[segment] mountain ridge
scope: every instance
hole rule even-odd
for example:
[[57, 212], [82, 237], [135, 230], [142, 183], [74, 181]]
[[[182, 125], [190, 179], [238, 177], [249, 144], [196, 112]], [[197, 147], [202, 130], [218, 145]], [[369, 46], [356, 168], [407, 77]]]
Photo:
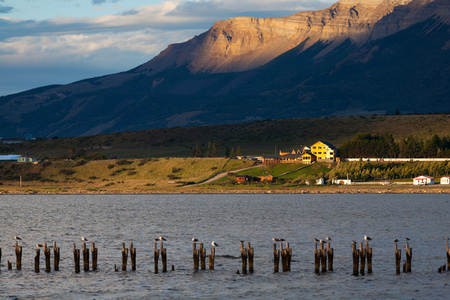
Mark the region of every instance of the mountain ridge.
[[[316, 16], [309, 27], [321, 33], [298, 36], [291, 41], [281, 35], [279, 30], [261, 41], [256, 29], [239, 29], [246, 34], [240, 36], [236, 30], [236, 23], [250, 21], [254, 24], [268, 22], [284, 22], [282, 17], [262, 19], [243, 17], [218, 22], [208, 31], [184, 43], [171, 45], [150, 61], [126, 72], [84, 80], [68, 85], [44, 87], [0, 98], [0, 135], [9, 136], [30, 133], [39, 136], [60, 136], [87, 135], [110, 132], [176, 126], [237, 123], [270, 118], [288, 118], [314, 116], [393, 113], [397, 109], [407, 113], [450, 112], [448, 101], [449, 64], [448, 55], [450, 44], [449, 8], [443, 0], [341, 0], [327, 9], [314, 12], [303, 12], [283, 18], [300, 25], [291, 30], [303, 30], [308, 24], [308, 17]], [[346, 32], [341, 29], [347, 20]], [[421, 105], [422, 101], [427, 101], [428, 107]], [[252, 45], [250, 39], [260, 41]], [[241, 41], [246, 47], [237, 47]], [[266, 31], [273, 27], [265, 25]]]

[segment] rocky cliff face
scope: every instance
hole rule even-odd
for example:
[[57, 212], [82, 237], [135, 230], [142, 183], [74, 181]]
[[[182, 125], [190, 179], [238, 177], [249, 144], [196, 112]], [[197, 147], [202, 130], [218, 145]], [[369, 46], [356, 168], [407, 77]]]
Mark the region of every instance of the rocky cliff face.
[[[331, 42], [328, 50], [324, 50], [322, 54], [334, 48], [341, 42], [348, 38], [357, 44], [361, 44], [369, 40], [382, 38], [404, 29], [435, 13], [443, 15], [448, 15], [449, 4], [444, 1], [422, 0], [341, 0], [329, 8], [320, 11], [302, 12], [283, 18], [264, 18], [239, 17], [228, 20], [216, 22], [208, 32], [185, 43], [171, 46], [148, 64], [142, 66], [141, 71], [151, 69], [155, 71], [175, 65], [189, 65], [189, 69], [194, 73], [199, 72], [205, 72], [216, 73], [242, 71], [255, 68], [268, 62], [283, 53], [305, 42], [304, 50], [319, 40]], [[435, 6], [419, 9], [434, 1]]]

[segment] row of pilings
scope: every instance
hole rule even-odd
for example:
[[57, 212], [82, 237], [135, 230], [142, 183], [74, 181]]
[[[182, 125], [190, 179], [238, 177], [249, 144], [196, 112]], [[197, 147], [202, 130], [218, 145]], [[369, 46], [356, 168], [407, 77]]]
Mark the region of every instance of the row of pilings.
[[[353, 274], [355, 276], [363, 275], [372, 273], [372, 250], [367, 240], [365, 244], [361, 243], [357, 246], [356, 242], [352, 242]], [[76, 248], [75, 242], [73, 245], [73, 252], [75, 272], [79, 273], [81, 269], [81, 254], [83, 258], [83, 269], [86, 273], [91, 270], [97, 271], [98, 249], [92, 241], [90, 250], [83, 241], [81, 250]], [[329, 271], [333, 271], [334, 251], [329, 242], [320, 241], [314, 245], [314, 266], [316, 275]], [[59, 271], [60, 253], [60, 248], [53, 241], [53, 245], [49, 247], [45, 242], [43, 245], [37, 245], [36, 254], [34, 261], [35, 272], [40, 273], [40, 253], [42, 248], [45, 260], [45, 272], [51, 272], [51, 248], [53, 248], [53, 266], [55, 271]], [[281, 241], [277, 249], [277, 243], [273, 243], [273, 253], [274, 273], [278, 273], [280, 269], [280, 260], [282, 272], [290, 272], [291, 268], [292, 249], [287, 241], [284, 245]], [[199, 247], [197, 250], [197, 243], [193, 242], [193, 267], [195, 271], [206, 270], [206, 256], [209, 260], [209, 269], [214, 271], [215, 251], [215, 247], [212, 247], [208, 256], [203, 243], [199, 243]], [[240, 241], [240, 249], [242, 265], [242, 269], [235, 272], [245, 274], [254, 272], [254, 251], [249, 241], [246, 248], [244, 245], [244, 241]], [[401, 266], [401, 251], [395, 241], [394, 249], [396, 274], [401, 274], [401, 268], [404, 273], [411, 273], [412, 257], [412, 250], [407, 240], [405, 249], [406, 261]], [[162, 241], [159, 244], [155, 242], [154, 249], [154, 274], [159, 273], [159, 259], [161, 256], [162, 266], [162, 272], [167, 272], [167, 251]], [[125, 243], [122, 243], [122, 260], [121, 271], [127, 271], [128, 256], [130, 256], [131, 266], [131, 270], [135, 271], [137, 267], [136, 262], [136, 250], [131, 241], [129, 248], [126, 248]], [[14, 250], [16, 258], [16, 266], [17, 270], [22, 270], [22, 247], [16, 242], [14, 246]], [[446, 246], [447, 263], [438, 268], [438, 272], [441, 273], [450, 269], [450, 254], [449, 243], [447, 239]], [[12, 262], [7, 262], [8, 269], [12, 269]], [[0, 265], [1, 267], [2, 250], [0, 247]], [[119, 271], [118, 265], [114, 265], [115, 271]], [[175, 268], [172, 264], [172, 272]]]

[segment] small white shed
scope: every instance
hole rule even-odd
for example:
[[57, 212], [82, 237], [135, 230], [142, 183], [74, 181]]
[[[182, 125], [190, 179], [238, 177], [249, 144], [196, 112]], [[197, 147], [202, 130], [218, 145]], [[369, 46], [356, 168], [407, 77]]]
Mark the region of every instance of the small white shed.
[[435, 184], [435, 179], [432, 177], [425, 175], [420, 175], [422, 176], [415, 177], [413, 180], [413, 184], [416, 185], [430, 185]]
[[440, 184], [448, 184], [446, 185], [450, 184], [450, 177], [446, 176], [444, 178], [443, 176], [440, 180]]

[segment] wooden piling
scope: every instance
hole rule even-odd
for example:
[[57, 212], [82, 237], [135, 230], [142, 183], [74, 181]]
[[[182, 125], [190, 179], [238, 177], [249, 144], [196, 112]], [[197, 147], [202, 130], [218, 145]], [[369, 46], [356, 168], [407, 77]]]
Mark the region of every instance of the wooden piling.
[[166, 248], [163, 247], [163, 242], [161, 241], [160, 249], [161, 251], [162, 267], [162, 272], [167, 272], [167, 253]]
[[290, 248], [290, 246], [288, 242], [286, 242], [286, 256], [287, 272], [290, 272], [291, 270], [291, 264], [292, 252], [292, 248]]
[[[199, 243], [199, 248], [198, 253], [200, 261], [201, 269], [202, 270], [206, 270], [206, 249], [204, 247], [203, 243]], [[198, 270], [198, 267], [197, 268]]]
[[39, 265], [40, 259], [40, 248], [37, 248], [36, 251], [36, 255], [34, 259], [35, 271], [37, 273], [41, 272], [40, 271]]
[[406, 242], [406, 272], [409, 273], [411, 272], [412, 254], [412, 248], [410, 248], [408, 242]]
[[359, 250], [356, 249], [356, 243], [354, 242], [352, 243], [352, 247], [353, 265], [353, 276], [358, 276], [359, 274]]
[[329, 271], [333, 271], [333, 267], [334, 253], [334, 249], [330, 247], [330, 243], [328, 240], [327, 245], [327, 251], [328, 265], [328, 269]]
[[[447, 237], [446, 246], [447, 262], [447, 269], [450, 270], [450, 255], [449, 242]], [[0, 253], [1, 255], [1, 250]]]
[[8, 270], [12, 270], [12, 261], [11, 263], [8, 259], [7, 263], [8, 267]]
[[0, 249], [0, 271], [1, 269], [1, 265], [2, 251], [0, 247]]
[[56, 241], [53, 241], [53, 245], [54, 259], [54, 269], [55, 271], [59, 271], [60, 253], [60, 247], [57, 247], [56, 245]]
[[360, 251], [359, 249], [360, 255], [360, 275], [365, 275], [365, 269], [366, 253], [366, 249], [363, 248], [363, 243], [360, 243]]
[[397, 244], [396, 242], [394, 247], [395, 255], [395, 259], [396, 269], [396, 273], [398, 276], [401, 272], [400, 273], [401, 256], [401, 250], [397, 248]]
[[320, 274], [320, 260], [321, 256], [320, 253], [320, 249], [317, 248], [317, 242], [315, 242], [314, 247], [314, 254], [315, 272], [316, 274]]
[[125, 242], [123, 242], [122, 245], [122, 271], [126, 271], [127, 267], [128, 251], [127, 247], [126, 249], [125, 246]]
[[158, 265], [159, 255], [159, 251], [157, 247], [157, 243], [155, 243], [154, 248], [154, 273], [157, 274], [158, 272]]
[[76, 246], [74, 242], [73, 245], [74, 261], [75, 268], [75, 272], [78, 273], [80, 272], [80, 250], [75, 248], [77, 247]]
[[321, 271], [322, 273], [326, 273], [327, 271], [327, 253], [325, 248], [324, 250], [324, 242], [322, 241], [321, 240], [319, 245], [320, 249], [320, 255], [321, 267]]
[[[193, 246], [193, 258], [194, 270], [197, 271], [199, 270], [199, 258], [200, 250], [196, 249], [196, 244], [194, 241]], [[202, 242], [201, 245], [203, 245]]]
[[48, 274], [51, 270], [51, 256], [50, 249], [48, 248], [46, 243], [44, 243], [43, 246], [44, 255], [45, 259], [45, 264], [46, 268], [45, 269]]
[[280, 254], [280, 250], [277, 250], [276, 244], [274, 242], [273, 247], [274, 263], [274, 273], [278, 273], [279, 271]]
[[250, 242], [247, 242], [248, 260], [249, 273], [253, 273], [254, 271], [254, 267], [253, 263], [254, 257], [254, 248], [251, 247]]
[[134, 243], [130, 242], [130, 255], [131, 261], [132, 271], [136, 271], [136, 250], [133, 246], [133, 244]]
[[89, 249], [87, 247], [85, 242], [82, 243], [83, 258], [83, 262], [84, 270], [85, 272], [89, 271], [89, 264]]
[[215, 256], [215, 247], [212, 247], [211, 250], [211, 254], [209, 256], [209, 268], [210, 270], [214, 270]]
[[366, 241], [366, 248], [367, 264], [367, 273], [370, 274], [372, 273], [372, 249], [369, 245], [368, 241]]
[[95, 243], [93, 241], [91, 244], [92, 266], [92, 270], [95, 271], [97, 270], [98, 254], [98, 248], [95, 247]]
[[247, 274], [247, 250], [243, 245], [244, 242], [242, 241], [240, 241], [240, 250], [241, 254], [242, 268], [242, 274]]
[[15, 245], [16, 262], [16, 266], [17, 270], [21, 270], [22, 262], [22, 246], [18, 246], [18, 242], [16, 240]]

